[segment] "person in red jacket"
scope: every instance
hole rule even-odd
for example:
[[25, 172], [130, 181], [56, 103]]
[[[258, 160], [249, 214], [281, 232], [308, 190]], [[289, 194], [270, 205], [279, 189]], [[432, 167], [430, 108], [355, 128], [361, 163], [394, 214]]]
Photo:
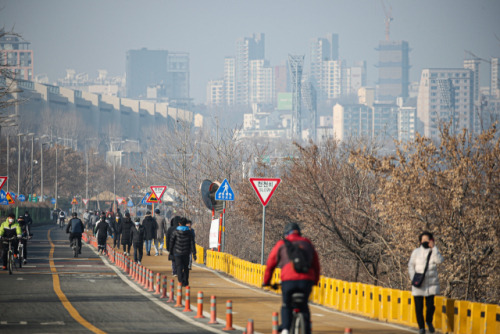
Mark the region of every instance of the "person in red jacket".
[[[279, 330], [284, 332], [289, 330], [291, 326], [292, 316], [291, 297], [294, 292], [303, 292], [306, 296], [308, 300], [313, 287], [318, 283], [320, 276], [320, 267], [318, 255], [309, 239], [302, 237], [300, 228], [297, 223], [288, 223], [284, 230], [284, 238], [294, 244], [299, 244], [302, 248], [306, 250], [308, 259], [311, 263], [310, 269], [305, 273], [299, 273], [295, 271], [293, 264], [290, 262], [284, 240], [279, 240], [270, 252], [266, 265], [266, 269], [264, 277], [263, 286], [270, 285], [273, 273], [276, 267], [281, 268], [282, 305], [281, 314], [282, 325], [281, 323]], [[302, 310], [306, 324], [306, 333], [311, 333], [310, 320], [310, 313], [308, 305], [306, 303]]]

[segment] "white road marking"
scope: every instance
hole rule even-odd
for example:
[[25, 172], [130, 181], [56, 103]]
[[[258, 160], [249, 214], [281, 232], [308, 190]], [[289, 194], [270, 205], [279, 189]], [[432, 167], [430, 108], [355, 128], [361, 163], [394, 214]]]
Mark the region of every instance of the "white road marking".
[[18, 277], [17, 280], [20, 281], [25, 280], [21, 277]]
[[55, 322], [45, 322], [39, 323], [42, 325], [64, 325], [66, 324], [62, 321], [57, 321]]
[[7, 321], [0, 321], [0, 325], [7, 325]]
[[20, 325], [27, 325], [27, 322], [25, 321], [20, 321]]
[[92, 265], [77, 265], [77, 267], [92, 267]]
[[23, 265], [23, 267], [28, 268], [35, 268], [38, 266], [34, 265]]
[[324, 314], [314, 313], [311, 315], [322, 317], [324, 316]]

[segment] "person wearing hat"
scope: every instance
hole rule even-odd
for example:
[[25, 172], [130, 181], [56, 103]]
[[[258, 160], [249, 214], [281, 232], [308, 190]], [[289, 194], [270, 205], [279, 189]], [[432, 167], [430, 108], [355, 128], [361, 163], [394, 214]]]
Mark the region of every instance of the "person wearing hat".
[[33, 221], [32, 220], [31, 215], [30, 217], [29, 211], [26, 210], [24, 216], [24, 222], [29, 226], [31, 226]]
[[18, 219], [18, 224], [20, 225], [22, 233], [22, 237], [19, 241], [23, 246], [23, 263], [27, 265], [27, 240], [30, 235], [30, 232], [29, 225], [26, 220], [25, 216], [19, 216]]
[[106, 253], [106, 242], [108, 235], [112, 233], [111, 228], [106, 220], [106, 213], [103, 211], [100, 216], [100, 220], [96, 223], [96, 225], [94, 229], [94, 233], [96, 236], [98, 244], [98, 249], [100, 254], [102, 254]]
[[173, 254], [177, 268], [178, 282], [182, 284], [183, 287], [189, 286], [189, 268], [188, 270], [190, 254], [192, 254], [195, 261], [196, 259], [196, 249], [193, 235], [189, 228], [185, 224], [189, 221], [185, 218], [180, 218], [179, 225], [174, 231], [169, 242], [169, 253]]
[[84, 231], [84, 226], [82, 222], [77, 216], [77, 212], [73, 212], [72, 215], [72, 219], [70, 219], [66, 228], [66, 233], [69, 233], [70, 237], [69, 235], [70, 244], [70, 246], [75, 238], [77, 240], [78, 250], [78, 254], [81, 254], [81, 246], [82, 234]]
[[121, 243], [123, 248], [123, 251], [125, 255], [130, 255], [130, 249], [132, 244], [131, 233], [131, 229], [134, 228], [134, 224], [131, 219], [130, 214], [131, 213], [126, 212], [125, 215], [121, 228], [122, 235], [121, 239]]
[[[291, 304], [293, 293], [299, 291], [303, 292], [308, 300], [313, 287], [318, 283], [320, 276], [320, 265], [318, 255], [313, 246], [310, 240], [302, 236], [300, 226], [294, 222], [286, 224], [283, 235], [283, 239], [278, 241], [271, 251], [266, 264], [266, 269], [263, 282], [263, 286], [269, 286], [275, 269], [277, 267], [281, 268], [281, 277], [282, 299], [281, 317], [282, 323], [279, 330], [283, 332], [289, 330], [291, 326], [293, 308]], [[288, 242], [292, 243], [292, 247], [297, 247], [304, 250], [304, 256], [309, 264], [307, 272], [297, 272], [294, 265], [290, 260], [288, 254]], [[306, 333], [311, 333], [309, 304], [305, 304], [302, 310], [305, 319], [306, 327]]]
[[[21, 238], [22, 232], [20, 225], [16, 222], [15, 218], [15, 214], [10, 214], [7, 219], [7, 220], [3, 222], [0, 226], [0, 237], [8, 239], [14, 237]], [[2, 256], [3, 264], [2, 270], [7, 270], [7, 256], [9, 248], [8, 242], [2, 242], [3, 254]], [[12, 245], [15, 253], [14, 256], [17, 257], [18, 240], [17, 239], [12, 242]]]
[[134, 248], [134, 261], [140, 265], [143, 255], [143, 248], [145, 231], [144, 227], [140, 224], [140, 218], [136, 216], [134, 223], [134, 227], [131, 228], [130, 233], [130, 237], [132, 241]]
[[164, 216], [160, 215], [160, 211], [159, 209], [155, 209], [156, 220], [157, 224], [157, 233], [154, 242], [155, 252], [156, 250], [155, 256], [162, 255], [162, 250], [164, 246], [164, 238], [166, 234], [167, 228], [166, 218]]

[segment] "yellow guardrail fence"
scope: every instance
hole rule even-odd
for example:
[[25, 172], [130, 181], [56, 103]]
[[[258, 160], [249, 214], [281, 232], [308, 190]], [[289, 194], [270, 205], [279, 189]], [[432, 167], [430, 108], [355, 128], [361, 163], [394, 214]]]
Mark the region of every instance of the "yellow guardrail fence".
[[[411, 292], [354, 282], [348, 282], [321, 276], [320, 280], [313, 290], [311, 297], [312, 302], [344, 312], [355, 314], [383, 321], [400, 324], [412, 327], [418, 327], [415, 314]], [[451, 299], [436, 295], [435, 300], [436, 310], [434, 316], [434, 327], [445, 333], [468, 334], [500, 334], [500, 305], [478, 303]], [[197, 263], [203, 263], [203, 255], [206, 254], [206, 266], [213, 269], [226, 273], [243, 282], [253, 286], [260, 287], [263, 281], [265, 266], [240, 259], [229, 254], [204, 249], [197, 244]], [[272, 283], [280, 281], [280, 270], [276, 269]]]

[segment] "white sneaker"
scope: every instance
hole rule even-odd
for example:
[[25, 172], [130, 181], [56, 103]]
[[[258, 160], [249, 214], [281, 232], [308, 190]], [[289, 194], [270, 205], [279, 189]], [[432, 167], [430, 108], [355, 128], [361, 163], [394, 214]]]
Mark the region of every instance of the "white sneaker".
[[157, 253], [153, 256], [159, 256], [159, 253]]
[[289, 331], [286, 329], [285, 329], [281, 331], [281, 334], [289, 334]]
[[141, 265], [141, 261], [138, 261], [138, 265]]

